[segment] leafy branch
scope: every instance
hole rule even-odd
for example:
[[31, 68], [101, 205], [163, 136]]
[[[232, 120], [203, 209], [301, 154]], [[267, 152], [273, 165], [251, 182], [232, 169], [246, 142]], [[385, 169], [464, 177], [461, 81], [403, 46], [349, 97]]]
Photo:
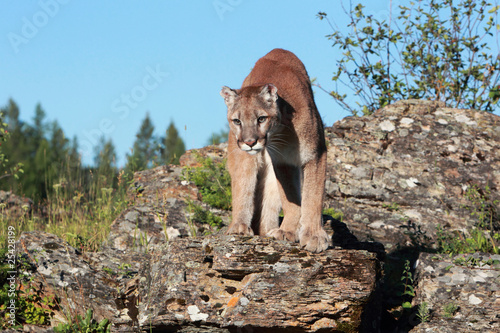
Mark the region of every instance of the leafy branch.
[[[350, 32], [345, 34], [330, 20], [325, 12], [318, 12], [318, 18], [327, 22], [334, 32], [327, 36], [342, 53], [341, 59], [337, 61], [338, 68], [332, 79], [336, 88], [328, 93], [346, 110], [356, 115], [359, 111], [368, 114], [395, 101], [405, 99], [427, 99], [441, 101], [455, 108], [469, 108], [488, 111], [494, 111], [500, 99], [500, 56], [498, 50], [498, 42], [496, 53], [491, 50], [494, 34], [498, 37], [499, 26], [497, 16], [500, 6], [494, 6], [486, 1], [465, 0], [458, 3], [452, 0], [420, 0], [415, 2], [410, 2], [410, 6], [399, 6], [399, 15], [393, 20], [392, 13], [387, 20], [379, 19], [372, 15], [365, 15], [363, 5], [359, 4], [347, 10], [341, 5], [350, 20], [349, 26]], [[356, 106], [351, 106], [344, 88], [351, 90], [356, 97]], [[319, 84], [314, 84], [325, 91]]]

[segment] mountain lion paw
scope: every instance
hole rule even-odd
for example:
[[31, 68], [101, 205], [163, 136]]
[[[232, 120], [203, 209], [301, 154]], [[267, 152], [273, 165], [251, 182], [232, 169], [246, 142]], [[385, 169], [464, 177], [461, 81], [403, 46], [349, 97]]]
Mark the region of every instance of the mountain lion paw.
[[229, 227], [226, 233], [229, 234], [239, 235], [246, 236], [252, 236], [255, 234], [254, 233], [250, 226], [246, 224], [242, 223], [232, 223]]
[[296, 232], [293, 232], [285, 231], [279, 228], [276, 228], [271, 230], [265, 235], [271, 237], [278, 240], [286, 240], [291, 242], [295, 242], [298, 240], [297, 237]]
[[325, 231], [325, 230], [321, 229], [313, 233], [310, 229], [301, 229], [299, 234], [300, 244], [303, 248], [310, 252], [317, 253], [321, 252], [327, 249], [329, 245], [330, 241], [329, 242], [329, 237]]

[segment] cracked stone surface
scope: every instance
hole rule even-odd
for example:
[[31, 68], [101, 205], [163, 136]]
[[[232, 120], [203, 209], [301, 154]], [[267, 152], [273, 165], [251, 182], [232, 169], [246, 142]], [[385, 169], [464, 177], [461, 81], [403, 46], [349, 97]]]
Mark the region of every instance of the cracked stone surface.
[[360, 117], [347, 117], [326, 128], [328, 147], [327, 205], [344, 213], [343, 221], [360, 240], [372, 240], [382, 243], [388, 252], [398, 247], [422, 245], [431, 248], [435, 247], [436, 228], [438, 224], [450, 230], [466, 230], [476, 222], [465, 207], [469, 204], [464, 195], [468, 188], [475, 185], [482, 189], [489, 187], [491, 191], [491, 202], [500, 199], [500, 116], [485, 112], [448, 108], [437, 102], [409, 100], [398, 102], [377, 111], [372, 115]]
[[500, 255], [482, 254], [478, 253], [466, 255], [459, 255], [453, 256], [422, 253], [417, 261], [416, 276], [418, 283], [417, 294], [412, 303], [416, 306], [426, 302], [430, 311], [430, 318], [429, 322], [419, 324], [410, 333], [439, 332], [447, 333], [464, 332], [500, 332]]
[[180, 239], [162, 247], [155, 248], [150, 261], [149, 276], [141, 287], [145, 290], [139, 309], [139, 323], [157, 330], [176, 331], [188, 321], [193, 325], [213, 326], [231, 331], [247, 327], [259, 332], [286, 332], [290, 331], [313, 332], [329, 329], [347, 329], [359, 331], [364, 307], [371, 297], [378, 277], [378, 263], [375, 254], [360, 250], [330, 249], [321, 254], [312, 254], [300, 249], [294, 244], [258, 237], [209, 236], [202, 239]]

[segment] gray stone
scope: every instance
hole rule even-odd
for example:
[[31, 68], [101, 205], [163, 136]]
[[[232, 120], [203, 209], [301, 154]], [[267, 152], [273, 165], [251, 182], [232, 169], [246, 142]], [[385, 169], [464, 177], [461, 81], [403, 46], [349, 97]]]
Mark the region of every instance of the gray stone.
[[[422, 253], [419, 257], [415, 273], [417, 282], [416, 291], [416, 296], [411, 303], [415, 306], [426, 302], [432, 314], [428, 323], [420, 324], [409, 332], [418, 333], [431, 331], [442, 332], [500, 332], [500, 292], [498, 288], [500, 281], [500, 267], [486, 267], [490, 260], [498, 260], [487, 254], [459, 255], [453, 256]], [[463, 260], [468, 258], [475, 258], [474, 265], [460, 266], [456, 262], [468, 262]], [[456, 312], [450, 314], [449, 310], [451, 305], [455, 306]]]
[[[355, 118], [348, 117], [326, 129], [328, 145], [328, 186], [331, 190], [336, 183], [338, 190], [328, 191], [326, 205], [344, 213], [343, 220], [359, 240], [374, 240], [383, 244], [386, 248], [404, 244], [425, 245], [431, 248], [436, 245], [436, 225], [444, 226], [449, 230], [467, 230], [478, 223], [477, 217], [465, 208], [474, 205], [466, 197], [464, 187], [474, 185], [483, 190], [488, 186], [490, 190], [489, 202], [500, 201], [500, 132], [496, 131], [500, 117], [494, 114], [472, 110], [458, 110], [446, 107], [441, 103], [411, 100], [398, 102], [377, 111], [372, 115]], [[366, 224], [381, 220], [393, 227], [381, 233], [372, 228], [366, 228]], [[400, 209], [414, 212], [402, 219]], [[356, 128], [353, 121], [362, 121], [366, 126]], [[367, 216], [368, 221], [357, 219], [357, 215]], [[412, 231], [407, 228], [408, 224], [419, 229]], [[336, 145], [341, 138], [342, 146]]]

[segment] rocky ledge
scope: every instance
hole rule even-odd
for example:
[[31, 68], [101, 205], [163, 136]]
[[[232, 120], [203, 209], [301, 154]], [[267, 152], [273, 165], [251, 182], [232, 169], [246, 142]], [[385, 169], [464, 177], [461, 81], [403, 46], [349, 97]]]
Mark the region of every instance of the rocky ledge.
[[81, 253], [53, 235], [40, 232], [26, 232], [19, 238], [20, 254], [25, 266], [24, 273], [33, 275], [32, 283], [45, 295], [55, 295], [61, 300], [53, 321], [64, 321], [68, 314], [76, 315], [91, 307], [97, 320], [108, 319], [113, 323], [112, 332], [242, 332], [317, 332], [322, 331], [357, 332], [365, 325], [377, 321], [377, 309], [368, 309], [367, 304], [378, 304], [373, 296], [380, 274], [379, 263], [375, 254], [362, 250], [331, 249], [321, 254], [311, 254], [292, 244], [259, 237], [247, 238], [219, 235], [195, 238], [179, 238], [154, 247], [150, 252], [124, 251], [109, 248], [97, 253]]

